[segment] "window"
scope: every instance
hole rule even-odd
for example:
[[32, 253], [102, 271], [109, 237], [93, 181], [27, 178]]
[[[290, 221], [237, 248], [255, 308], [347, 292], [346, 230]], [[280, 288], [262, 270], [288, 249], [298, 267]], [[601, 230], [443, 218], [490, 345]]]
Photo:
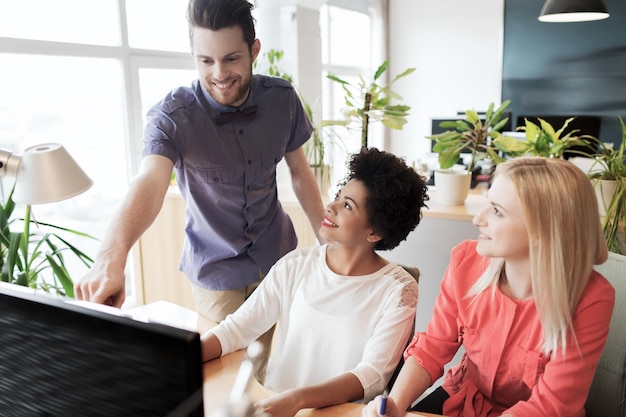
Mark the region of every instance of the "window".
[[[384, 36], [381, 29], [383, 24], [382, 0], [329, 0], [320, 10], [320, 18], [322, 45], [323, 91], [323, 119], [340, 118], [342, 109], [346, 107], [343, 91], [340, 85], [326, 78], [327, 73], [332, 73], [351, 84], [357, 84], [360, 76], [370, 79], [377, 68], [383, 61], [384, 49]], [[348, 154], [360, 150], [360, 132], [350, 131], [349, 135], [342, 135], [345, 148], [334, 149], [334, 161], [345, 161]], [[376, 124], [370, 124], [370, 143], [374, 146], [383, 147], [383, 129]], [[340, 169], [344, 163], [337, 163], [334, 168], [331, 184], [336, 184], [346, 173]]]
[[[185, 12], [187, 0], [103, 0], [86, 2], [82, 0], [34, 0], [27, 2], [0, 2], [0, 65], [3, 75], [0, 79], [0, 147], [20, 154], [29, 146], [49, 142], [61, 143], [94, 181], [93, 187], [84, 194], [62, 202], [33, 206], [33, 214], [37, 219], [88, 233], [100, 239], [126, 192], [128, 179], [135, 173], [140, 160], [142, 132], [146, 110], [167, 92], [178, 85], [188, 85], [196, 74], [189, 50]], [[99, 242], [77, 238], [76, 244], [91, 256], [95, 255]], [[86, 271], [83, 265], [69, 265], [74, 279], [79, 279]], [[8, 178], [3, 181], [2, 198], [6, 198], [14, 180]], [[130, 303], [134, 285], [127, 285]], [[129, 261], [128, 275], [130, 280], [132, 268]]]

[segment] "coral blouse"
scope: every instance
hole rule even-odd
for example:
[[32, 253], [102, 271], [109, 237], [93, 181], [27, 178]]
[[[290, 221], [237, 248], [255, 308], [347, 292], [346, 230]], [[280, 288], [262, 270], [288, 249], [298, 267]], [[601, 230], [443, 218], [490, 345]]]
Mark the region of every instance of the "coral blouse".
[[577, 417], [585, 415], [584, 406], [595, 371], [607, 339], [609, 324], [614, 304], [614, 289], [604, 277], [594, 270], [574, 312], [573, 323], [577, 344], [569, 339], [564, 357], [560, 351], [547, 355], [542, 352], [542, 330], [533, 299], [520, 301], [509, 298], [497, 289], [484, 291], [476, 297], [465, 297], [470, 288], [486, 269], [491, 260], [476, 253], [476, 241], [464, 241], [452, 250], [451, 261], [442, 281], [433, 316], [425, 332], [417, 332], [405, 352], [405, 358], [412, 356], [424, 367], [434, 382], [442, 375], [444, 365], [450, 361], [461, 345], [466, 349], [460, 364], [448, 370], [442, 386], [451, 397], [443, 404], [445, 416], [488, 417], [509, 413], [517, 417], [530, 416], [534, 417], [545, 416]]

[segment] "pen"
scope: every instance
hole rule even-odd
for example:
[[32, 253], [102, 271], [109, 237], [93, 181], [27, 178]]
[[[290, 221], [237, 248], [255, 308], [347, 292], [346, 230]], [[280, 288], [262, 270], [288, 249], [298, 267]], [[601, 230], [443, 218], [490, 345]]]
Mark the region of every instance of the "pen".
[[386, 414], [386, 410], [388, 394], [388, 390], [386, 388], [383, 393], [380, 405], [379, 414], [379, 415], [383, 416]]

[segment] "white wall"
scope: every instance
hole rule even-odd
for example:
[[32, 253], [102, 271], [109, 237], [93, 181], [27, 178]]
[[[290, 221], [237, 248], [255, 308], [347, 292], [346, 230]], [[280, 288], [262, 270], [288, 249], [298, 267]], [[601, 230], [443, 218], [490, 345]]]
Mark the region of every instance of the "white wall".
[[491, 102], [501, 103], [501, 76], [504, 0], [437, 0], [433, 1], [419, 0], [390, 0], [389, 50], [390, 74], [395, 74], [409, 67], [415, 67], [416, 71], [406, 78], [399, 80], [394, 90], [401, 94], [411, 110], [408, 122], [402, 131], [392, 131], [387, 149], [412, 161], [429, 151], [431, 142], [423, 137], [430, 134], [432, 118], [451, 116], [466, 109], [485, 110]]

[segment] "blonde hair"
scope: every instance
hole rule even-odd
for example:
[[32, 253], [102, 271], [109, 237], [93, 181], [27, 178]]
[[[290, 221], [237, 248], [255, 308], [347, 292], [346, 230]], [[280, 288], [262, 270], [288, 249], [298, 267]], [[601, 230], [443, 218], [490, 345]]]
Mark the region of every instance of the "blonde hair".
[[[519, 157], [498, 165], [495, 172], [495, 176], [506, 176], [513, 184], [521, 206], [521, 210], [528, 234], [532, 292], [542, 326], [544, 340], [543, 353], [556, 352], [559, 346], [564, 353], [568, 340], [568, 332], [573, 329], [572, 321], [573, 314], [591, 274], [593, 265], [605, 262], [608, 257], [607, 246], [603, 236], [596, 197], [591, 182], [582, 170], [566, 160], [537, 157]], [[469, 291], [468, 295], [477, 294], [490, 287], [495, 289], [505, 261], [501, 259], [493, 259], [490, 266]], [[571, 342], [577, 342], [573, 332]]]

